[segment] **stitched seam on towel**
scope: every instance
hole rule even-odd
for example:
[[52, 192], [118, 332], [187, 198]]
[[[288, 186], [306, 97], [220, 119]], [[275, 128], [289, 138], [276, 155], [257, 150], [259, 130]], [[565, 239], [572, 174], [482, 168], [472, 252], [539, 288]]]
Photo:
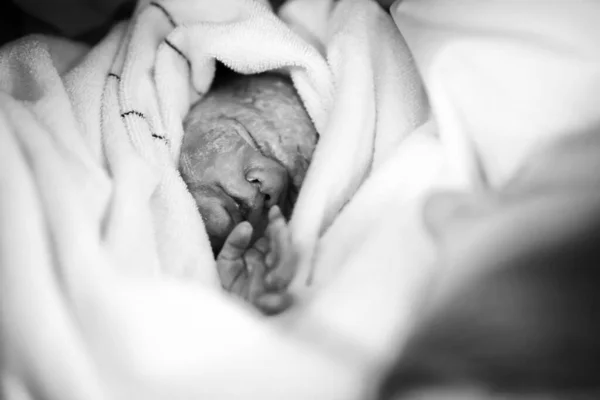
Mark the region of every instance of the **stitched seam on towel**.
[[[148, 122], [144, 114], [136, 110], [133, 110], [122, 113], [121, 116], [122, 118], [126, 117], [130, 115], [134, 115], [139, 117], [143, 119], [148, 123]], [[151, 132], [151, 137], [156, 138], [165, 141], [168, 145], [169, 141], [165, 136], [157, 134], [153, 132]]]
[[154, 6], [160, 10], [165, 16], [168, 20], [170, 24], [174, 27], [178, 26], [177, 25], [177, 24], [170, 13], [160, 4], [156, 2], [152, 2], [151, 1], [150, 6]]
[[191, 62], [185, 54], [171, 42], [167, 39], [164, 39], [165, 43], [170, 47], [185, 60], [189, 68], [191, 69]]
[[144, 119], [146, 119], [146, 118], [144, 114], [140, 112], [135, 110], [130, 110], [132, 111], [128, 111], [121, 114], [121, 117], [125, 117], [129, 115], [135, 115]]
[[[178, 26], [174, 19], [167, 9], [159, 3], [155, 2], [152, 2], [148, 5], [158, 8], [163, 13], [170, 23], [174, 28]], [[185, 60], [191, 71], [191, 62], [187, 56], [178, 48], [171, 42], [167, 39], [164, 41]], [[194, 89], [197, 94], [201, 97], [205, 94], [195, 89]]]

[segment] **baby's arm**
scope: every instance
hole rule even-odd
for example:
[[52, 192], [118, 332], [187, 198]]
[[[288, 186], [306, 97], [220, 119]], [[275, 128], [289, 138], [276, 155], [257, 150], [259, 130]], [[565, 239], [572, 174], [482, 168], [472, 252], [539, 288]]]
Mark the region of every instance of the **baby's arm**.
[[260, 239], [250, 248], [253, 227], [247, 222], [239, 223], [230, 234], [217, 258], [217, 268], [222, 285], [224, 289], [240, 297], [254, 305], [264, 313], [270, 315], [281, 312], [291, 305], [291, 296], [285, 291], [294, 275], [296, 258], [291, 250], [290, 235], [286, 222], [278, 207], [273, 207], [269, 213], [269, 223], [264, 237]]

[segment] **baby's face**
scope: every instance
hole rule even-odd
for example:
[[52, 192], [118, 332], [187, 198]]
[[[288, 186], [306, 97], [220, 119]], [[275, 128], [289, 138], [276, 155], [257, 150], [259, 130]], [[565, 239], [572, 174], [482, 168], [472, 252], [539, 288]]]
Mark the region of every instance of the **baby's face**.
[[275, 204], [286, 210], [289, 181], [287, 170], [278, 162], [264, 155], [255, 147], [251, 145], [250, 136], [245, 127], [236, 120], [219, 115], [213, 118], [207, 117], [200, 122], [187, 127], [180, 160], [180, 169], [190, 191], [194, 197], [205, 224], [213, 248], [216, 252], [221, 248], [226, 237], [238, 223], [248, 220], [254, 228], [254, 239], [261, 236], [266, 226], [268, 209]]
[[216, 86], [198, 103], [192, 107], [184, 123], [185, 132], [180, 159], [180, 171], [190, 191], [194, 196], [215, 252], [219, 251], [228, 235], [237, 224], [245, 220], [253, 225], [253, 241], [262, 235], [267, 223], [267, 214], [270, 207], [278, 204], [284, 216], [289, 217], [294, 200], [307, 168], [317, 139], [316, 131], [290, 80], [280, 75], [267, 73], [257, 75], [233, 77]]

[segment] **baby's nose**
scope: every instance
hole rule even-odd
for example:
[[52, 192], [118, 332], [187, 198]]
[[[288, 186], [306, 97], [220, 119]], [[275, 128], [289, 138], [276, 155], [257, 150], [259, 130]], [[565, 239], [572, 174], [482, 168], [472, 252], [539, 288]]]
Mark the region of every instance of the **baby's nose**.
[[286, 169], [275, 161], [269, 160], [270, 162], [264, 163], [260, 166], [249, 170], [246, 175], [246, 180], [252, 184], [258, 191], [259, 196], [262, 196], [263, 200], [263, 204], [265, 208], [269, 208], [280, 203], [283, 200], [287, 190], [288, 182], [288, 177]]

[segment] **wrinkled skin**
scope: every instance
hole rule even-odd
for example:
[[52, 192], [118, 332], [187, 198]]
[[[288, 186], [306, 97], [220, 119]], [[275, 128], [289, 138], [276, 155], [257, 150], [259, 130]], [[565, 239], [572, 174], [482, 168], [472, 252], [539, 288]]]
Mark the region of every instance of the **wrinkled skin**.
[[182, 175], [195, 199], [206, 226], [215, 254], [219, 251], [228, 235], [238, 223], [247, 220], [253, 227], [253, 241], [259, 238], [266, 228], [267, 214], [270, 207], [278, 205], [285, 216], [289, 214], [294, 198], [294, 194], [308, 166], [317, 137], [314, 127], [289, 79], [273, 74], [261, 74], [249, 76], [227, 76], [225, 82], [218, 85], [191, 109], [184, 123], [185, 134], [181, 151], [180, 168]]
[[226, 80], [225, 84], [218, 85], [203, 99], [192, 108], [184, 124], [185, 133], [180, 158], [180, 169], [182, 176], [195, 200], [206, 227], [217, 262], [217, 267], [223, 289], [253, 304], [266, 314], [274, 314], [282, 311], [292, 303], [285, 291], [294, 275], [296, 259], [285, 217], [290, 214], [299, 183], [303, 180], [317, 137], [314, 127], [290, 81], [277, 75], [262, 74], [254, 76], [235, 76]]
[[[204, 135], [196, 135], [185, 141], [181, 162], [190, 173], [186, 174], [185, 178], [202, 216], [214, 251], [220, 251], [225, 239], [235, 226], [243, 221], [249, 221], [254, 229], [254, 239], [258, 238], [265, 231], [268, 209], [275, 205], [284, 206], [287, 199], [289, 181], [287, 172], [283, 166], [276, 161], [263, 155], [259, 151], [248, 144], [236, 131], [245, 128], [234, 121], [224, 120], [205, 126], [206, 131]], [[203, 149], [201, 155], [197, 149]]]
[[217, 258], [217, 268], [223, 288], [233, 294], [254, 305], [265, 314], [270, 315], [280, 313], [291, 305], [293, 298], [285, 291], [294, 276], [297, 258], [291, 246], [290, 236], [285, 220], [278, 207], [274, 206], [269, 213], [269, 222], [264, 236], [251, 245], [252, 227], [248, 222], [243, 222], [237, 225], [228, 237], [222, 249]]

